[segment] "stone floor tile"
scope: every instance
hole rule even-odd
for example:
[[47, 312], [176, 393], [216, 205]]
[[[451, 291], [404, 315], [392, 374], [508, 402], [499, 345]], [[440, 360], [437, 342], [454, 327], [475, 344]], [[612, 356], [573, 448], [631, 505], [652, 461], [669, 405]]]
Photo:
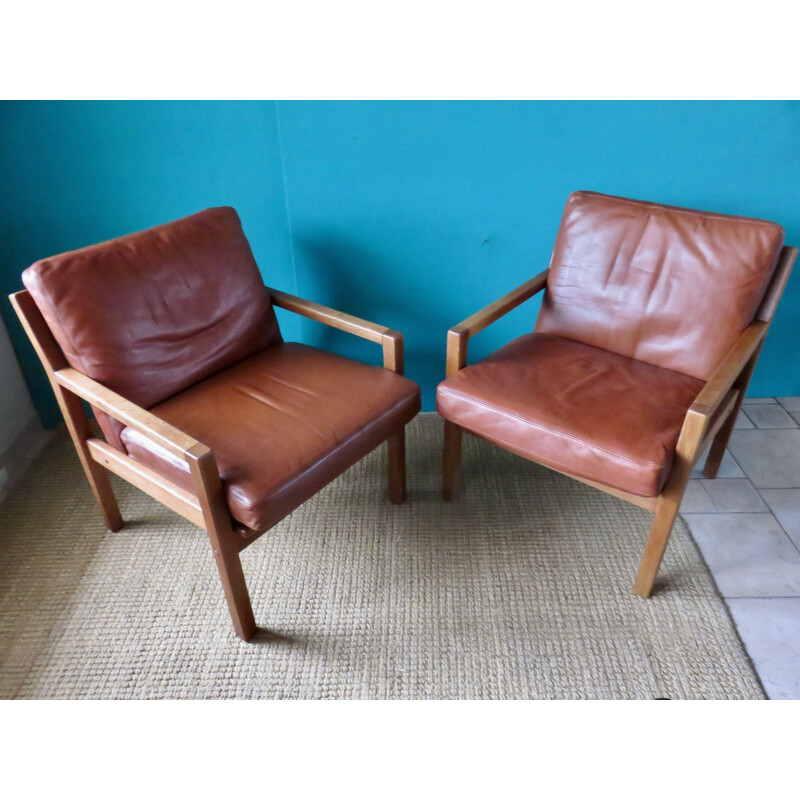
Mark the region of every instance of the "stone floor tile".
[[701, 482], [706, 492], [711, 499], [715, 510], [721, 512], [769, 512], [768, 507], [749, 481], [745, 479], [725, 479], [705, 480]]
[[738, 413], [736, 421], [734, 425], [734, 429], [751, 429], [755, 427], [743, 408]]
[[759, 492], [772, 512], [794, 543], [800, 548], [800, 489], [764, 489]]
[[800, 699], [800, 598], [771, 598], [767, 599], [730, 599], [728, 603], [739, 633], [769, 698], [774, 699]]
[[731, 437], [729, 449], [744, 472], [756, 488], [800, 488], [800, 429], [785, 430], [775, 429], [761, 430], [734, 430]]
[[711, 498], [706, 491], [701, 480], [690, 480], [687, 486], [681, 503], [680, 510], [681, 514], [694, 513], [713, 512], [717, 510]]
[[756, 428], [763, 429], [790, 428], [795, 428], [799, 425], [782, 406], [778, 404], [750, 404], [744, 410], [746, 415]]
[[716, 513], [712, 514], [685, 514], [684, 516], [723, 597], [753, 597], [800, 596], [800, 552], [770, 513]]
[[800, 413], [800, 396], [795, 396], [791, 397], [778, 397], [777, 400], [787, 411]]

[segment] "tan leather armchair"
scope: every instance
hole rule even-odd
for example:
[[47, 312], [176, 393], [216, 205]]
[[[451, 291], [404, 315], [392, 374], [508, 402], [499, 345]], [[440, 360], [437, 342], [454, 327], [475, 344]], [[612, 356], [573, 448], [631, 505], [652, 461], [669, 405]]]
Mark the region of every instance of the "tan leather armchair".
[[[447, 339], [447, 377], [437, 390], [437, 410], [445, 420], [443, 475], [443, 496], [450, 500], [457, 493], [462, 433], [468, 431], [519, 455], [656, 513], [633, 590], [649, 598], [692, 467], [710, 444], [704, 475], [715, 478], [770, 323], [798, 252], [783, 245], [783, 229], [765, 221], [708, 213], [577, 191], [567, 201], [549, 268], [449, 331]], [[467, 367], [467, 347], [471, 337], [543, 289], [545, 293], [534, 332], [516, 339], [481, 361]]]
[[[389, 499], [397, 504], [405, 499], [405, 425], [420, 411], [419, 386], [403, 377], [403, 339], [400, 333], [264, 286], [235, 210], [216, 207], [155, 228], [37, 262], [23, 273], [24, 290], [10, 298], [47, 372], [87, 478], [110, 531], [124, 525], [105, 470], [114, 472], [207, 531], [237, 635], [248, 641], [257, 630], [239, 555], [240, 551], [362, 457], [385, 441], [388, 445]], [[383, 348], [383, 369], [282, 339], [273, 306], [280, 307], [377, 343]], [[90, 403], [106, 439], [93, 436], [80, 399]]]

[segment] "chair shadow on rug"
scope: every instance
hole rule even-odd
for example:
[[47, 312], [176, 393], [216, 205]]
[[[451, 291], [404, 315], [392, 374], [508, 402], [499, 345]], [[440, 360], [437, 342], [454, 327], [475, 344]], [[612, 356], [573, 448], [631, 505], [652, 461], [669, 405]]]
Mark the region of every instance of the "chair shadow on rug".
[[254, 634], [249, 643], [257, 645], [266, 645], [270, 646], [281, 645], [297, 645], [302, 641], [299, 637], [283, 634], [269, 630], [258, 625]]

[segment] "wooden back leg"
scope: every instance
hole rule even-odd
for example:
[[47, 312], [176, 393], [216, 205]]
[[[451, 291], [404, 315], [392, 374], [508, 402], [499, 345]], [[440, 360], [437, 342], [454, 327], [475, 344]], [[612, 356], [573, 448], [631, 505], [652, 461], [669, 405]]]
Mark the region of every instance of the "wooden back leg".
[[68, 366], [67, 361], [35, 303], [26, 290], [10, 296], [10, 300], [45, 370], [88, 481], [109, 530], [117, 531], [123, 527], [123, 521], [106, 472], [90, 455], [86, 442], [89, 437], [89, 424], [80, 399], [60, 385], [54, 378], [54, 371]]
[[738, 389], [739, 394], [732, 410], [725, 422], [721, 427], [712, 442], [703, 471], [705, 477], [711, 479], [716, 478], [723, 457], [733, 431], [743, 401], [760, 353], [763, 346], [763, 341], [753, 354], [737, 379], [733, 386]]
[[124, 523], [108, 477], [108, 472], [93, 459], [86, 443], [89, 436], [88, 420], [79, 398], [67, 391], [53, 381], [52, 384], [65, 418], [66, 424], [81, 463], [108, 530], [115, 532], [121, 529]]
[[442, 496], [444, 500], [453, 500], [459, 492], [463, 429], [454, 423], [445, 420], [444, 427], [443, 463], [442, 488]]
[[403, 503], [407, 495], [406, 484], [405, 448], [405, 426], [391, 435], [387, 441], [388, 471], [388, 493], [390, 502], [396, 504]]

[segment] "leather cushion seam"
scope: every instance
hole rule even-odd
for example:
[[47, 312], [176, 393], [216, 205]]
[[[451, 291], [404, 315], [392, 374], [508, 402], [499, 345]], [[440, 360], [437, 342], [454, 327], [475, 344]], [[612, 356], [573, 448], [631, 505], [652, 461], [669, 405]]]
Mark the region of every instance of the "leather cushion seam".
[[[533, 461], [533, 463], [541, 463], [543, 466], [548, 467], [548, 462], [562, 468], [564, 473], [569, 476], [576, 476], [642, 497], [654, 497], [658, 496], [659, 492], [645, 494], [633, 491], [628, 487], [613, 483], [593, 477], [584, 472], [577, 470], [572, 466], [552, 457], [537, 456], [541, 461]], [[491, 439], [507, 448], [513, 453], [516, 447], [515, 443], [508, 441], [502, 437], [493, 434]], [[479, 433], [467, 428], [463, 428], [482, 438], [490, 439]], [[663, 484], [661, 478], [659, 474], [659, 484]], [[663, 468], [660, 472], [663, 474]]]
[[747, 217], [743, 217], [689, 209], [644, 201], [638, 201], [620, 197], [576, 192], [575, 194], [583, 198], [592, 199], [602, 197], [604, 202], [608, 201], [627, 204], [640, 208], [644, 206], [651, 208], [662, 209], [692, 217], [702, 217], [708, 219], [747, 224], [771, 228], [782, 233], [784, 232], [782, 226], [770, 221]]

